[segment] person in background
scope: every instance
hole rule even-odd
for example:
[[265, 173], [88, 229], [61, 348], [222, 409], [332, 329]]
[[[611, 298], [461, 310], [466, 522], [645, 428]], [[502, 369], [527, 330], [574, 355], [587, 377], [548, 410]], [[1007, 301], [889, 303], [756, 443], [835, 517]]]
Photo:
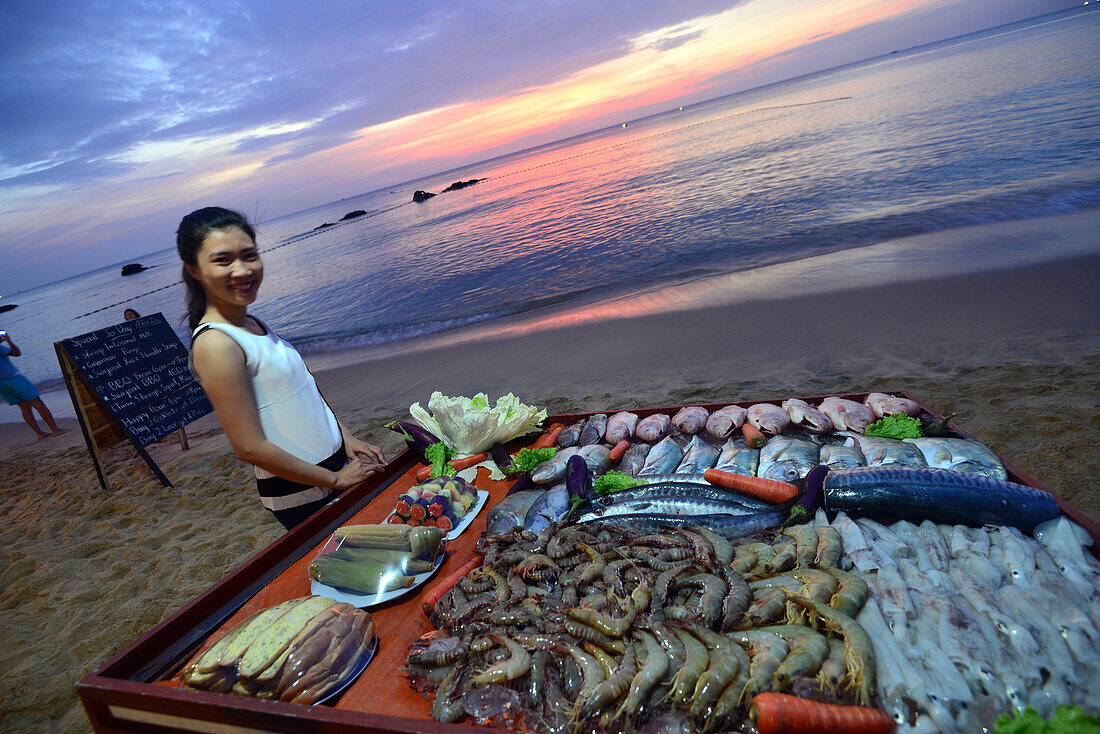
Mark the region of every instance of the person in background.
[[[51, 412], [45, 404], [35, 386], [17, 370], [10, 358], [22, 356], [22, 352], [5, 330], [0, 332], [0, 392], [9, 405], [18, 405], [27, 424], [35, 433], [40, 440], [68, 432], [68, 429], [59, 429]], [[51, 432], [42, 431], [32, 411], [37, 411]]]
[[191, 368], [207, 395], [237, 456], [254, 467], [261, 501], [289, 531], [333, 499], [333, 494], [363, 481], [382, 469], [384, 457], [379, 448], [358, 439], [334, 416], [297, 351], [247, 309], [256, 299], [264, 271], [253, 228], [242, 214], [218, 207], [207, 207], [184, 216], [177, 231], [177, 251], [183, 263], [183, 277], [186, 287], [189, 326], [192, 332]]
[[127, 321], [131, 321], [140, 318], [140, 314], [136, 310], [131, 308], [127, 308], [124, 312], [124, 319]]

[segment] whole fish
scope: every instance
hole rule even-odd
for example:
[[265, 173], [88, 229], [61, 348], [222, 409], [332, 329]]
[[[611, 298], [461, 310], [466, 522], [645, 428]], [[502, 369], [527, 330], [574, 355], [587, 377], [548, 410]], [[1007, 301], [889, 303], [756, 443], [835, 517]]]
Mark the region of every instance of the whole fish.
[[639, 485], [599, 496], [592, 502], [592, 506], [603, 506], [650, 496], [672, 496], [693, 497], [738, 504], [754, 510], [771, 510], [775, 505], [740, 492], [719, 487], [706, 483], [685, 482], [669, 479], [661, 482]]
[[606, 430], [608, 418], [606, 414], [601, 413], [592, 416], [587, 420], [582, 429], [578, 441], [579, 446], [585, 446], [599, 443], [602, 439]]
[[611, 447], [601, 444], [593, 444], [581, 448], [579, 453], [584, 459], [590, 471], [595, 477], [606, 473], [611, 468], [610, 453]]
[[762, 403], [751, 406], [747, 411], [747, 421], [762, 432], [773, 435], [777, 435], [790, 425], [791, 420], [787, 412], [778, 406], [768, 403]]
[[863, 433], [868, 425], [874, 422], [874, 415], [870, 408], [858, 402], [836, 397], [826, 397], [818, 407], [832, 422], [834, 429], [838, 431], [846, 430], [858, 433]]
[[866, 461], [858, 445], [848, 445], [826, 444], [820, 447], [819, 464], [834, 468], [848, 468], [866, 465]]
[[[789, 508], [785, 505], [780, 505], [773, 509], [746, 515], [715, 514], [711, 515], [671, 515], [648, 513], [621, 515], [615, 518], [616, 523], [628, 525], [649, 532], [658, 532], [667, 527], [703, 527], [729, 539], [745, 537], [777, 527], [787, 519]], [[599, 517], [592, 520], [598, 521]]]
[[534, 500], [525, 515], [522, 524], [523, 529], [537, 534], [553, 523], [559, 522], [564, 519], [570, 508], [571, 504], [569, 493], [564, 484], [559, 484], [544, 492]]
[[673, 473], [680, 474], [701, 474], [707, 469], [714, 467], [719, 455], [719, 449], [713, 446], [695, 435], [685, 449], [683, 458]]
[[793, 424], [802, 426], [811, 432], [817, 434], [823, 434], [832, 429], [833, 425], [831, 420], [825, 413], [802, 400], [793, 398], [783, 401], [781, 406], [788, 414]]
[[632, 476], [636, 476], [643, 466], [646, 458], [652, 446], [644, 442], [634, 443], [625, 453], [616, 468], [616, 470]]
[[562, 448], [570, 447], [576, 445], [579, 440], [581, 431], [583, 429], [585, 421], [579, 421], [561, 430], [556, 443], [557, 447]]
[[703, 430], [709, 417], [709, 412], [704, 408], [697, 406], [688, 406], [680, 409], [672, 419], [672, 425], [683, 434], [689, 435], [693, 435]]
[[588, 508], [578, 517], [577, 522], [587, 522], [601, 518], [617, 517], [627, 515], [652, 514], [674, 516], [692, 516], [723, 514], [732, 515], [746, 515], [755, 514], [760, 511], [734, 502], [722, 501], [696, 496], [668, 495], [654, 494], [650, 496], [643, 496], [626, 499], [606, 505], [595, 505]]
[[572, 446], [557, 451], [552, 458], [536, 466], [530, 473], [531, 482], [541, 485], [551, 485], [561, 480], [564, 476], [567, 463], [570, 456], [579, 453], [580, 447]]
[[850, 514], [907, 518], [919, 521], [927, 519], [938, 523], [1009, 525], [1030, 533], [1040, 522], [1058, 517], [1061, 513], [1051, 493], [1014, 483], [982, 476], [929, 467], [907, 468], [862, 467], [830, 470], [824, 481], [825, 507], [832, 512], [842, 510]]
[[683, 451], [670, 437], [666, 437], [652, 447], [647, 456], [643, 468], [639, 471], [638, 476], [673, 473], [683, 459]]
[[891, 396], [883, 393], [869, 393], [863, 401], [866, 406], [870, 408], [875, 418], [880, 419], [886, 415], [903, 414], [913, 417], [918, 417], [922, 411], [920, 405], [911, 399]]
[[784, 482], [793, 482], [803, 479], [809, 471], [819, 463], [819, 446], [812, 442], [780, 436], [774, 436], [760, 450], [757, 476]]
[[708, 434], [719, 439], [726, 439], [745, 422], [747, 415], [747, 409], [736, 405], [729, 405], [711, 413], [706, 422], [705, 429]]
[[627, 440], [633, 437], [639, 419], [637, 415], [633, 413], [622, 411], [611, 416], [607, 421], [604, 437], [607, 443], [614, 445], [623, 440]]
[[928, 465], [941, 468], [974, 473], [1004, 480], [1008, 479], [1007, 471], [998, 456], [990, 449], [980, 442], [972, 439], [931, 437], [903, 439], [918, 448]]
[[652, 444], [657, 442], [664, 438], [668, 433], [671, 426], [671, 418], [666, 414], [658, 413], [642, 419], [638, 422], [635, 431], [635, 435], [641, 440]]
[[676, 483], [683, 484], [697, 484], [709, 486], [715, 486], [706, 480], [703, 474], [687, 474], [665, 473], [660, 474], [636, 475], [634, 479], [645, 485], [654, 484]]
[[901, 440], [868, 436], [862, 434], [849, 432], [847, 442], [848, 446], [858, 446], [865, 458], [866, 466], [871, 467], [923, 467], [928, 465], [922, 453], [913, 445]]
[[727, 440], [721, 449], [715, 468], [726, 471], [752, 476], [756, 476], [759, 460], [759, 450], [748, 447], [745, 443], [737, 441], [731, 438]]
[[502, 534], [510, 531], [515, 527], [522, 527], [528, 510], [536, 500], [545, 493], [541, 490], [529, 490], [515, 493], [506, 497], [489, 509], [486, 516], [486, 532], [490, 534]]

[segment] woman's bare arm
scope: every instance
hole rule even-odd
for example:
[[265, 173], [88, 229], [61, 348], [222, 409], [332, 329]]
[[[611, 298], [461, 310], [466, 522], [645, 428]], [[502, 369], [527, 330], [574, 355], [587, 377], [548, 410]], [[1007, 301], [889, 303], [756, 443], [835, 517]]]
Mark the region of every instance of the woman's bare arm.
[[194, 368], [209, 399], [237, 456], [244, 461], [282, 478], [310, 486], [343, 489], [353, 486], [375, 473], [377, 467], [352, 455], [349, 464], [336, 473], [312, 464], [289, 453], [267, 440], [263, 432], [250, 378], [246, 369], [244, 353], [232, 338], [216, 330], [208, 330], [195, 340], [192, 351]]

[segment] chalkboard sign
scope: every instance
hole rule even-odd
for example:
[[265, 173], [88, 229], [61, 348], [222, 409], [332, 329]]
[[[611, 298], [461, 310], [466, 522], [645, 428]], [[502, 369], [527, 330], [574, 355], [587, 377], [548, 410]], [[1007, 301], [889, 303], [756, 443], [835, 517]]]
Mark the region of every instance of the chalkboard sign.
[[157, 313], [64, 340], [54, 345], [85, 433], [97, 462], [97, 470], [105, 483], [94, 444], [98, 426], [87, 417], [92, 414], [77, 403], [87, 403], [87, 395], [91, 395], [101, 412], [124, 433], [165, 484], [170, 484], [143, 449], [150, 444], [211, 412], [212, 407], [188, 368], [187, 351], [162, 314]]

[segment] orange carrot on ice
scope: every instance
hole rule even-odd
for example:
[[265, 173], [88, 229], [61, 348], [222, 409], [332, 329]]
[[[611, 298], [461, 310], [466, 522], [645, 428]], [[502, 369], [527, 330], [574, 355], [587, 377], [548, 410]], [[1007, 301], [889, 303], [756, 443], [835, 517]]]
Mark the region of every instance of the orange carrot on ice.
[[763, 447], [766, 442], [766, 438], [761, 431], [750, 423], [746, 421], [741, 427], [742, 432], [747, 441], [750, 448], [758, 449]]
[[894, 719], [884, 711], [868, 707], [832, 704], [813, 701], [782, 693], [767, 692], [754, 695], [753, 701], [758, 713], [757, 728], [761, 734], [808, 734], [822, 732], [837, 734], [886, 734], [897, 728]]

